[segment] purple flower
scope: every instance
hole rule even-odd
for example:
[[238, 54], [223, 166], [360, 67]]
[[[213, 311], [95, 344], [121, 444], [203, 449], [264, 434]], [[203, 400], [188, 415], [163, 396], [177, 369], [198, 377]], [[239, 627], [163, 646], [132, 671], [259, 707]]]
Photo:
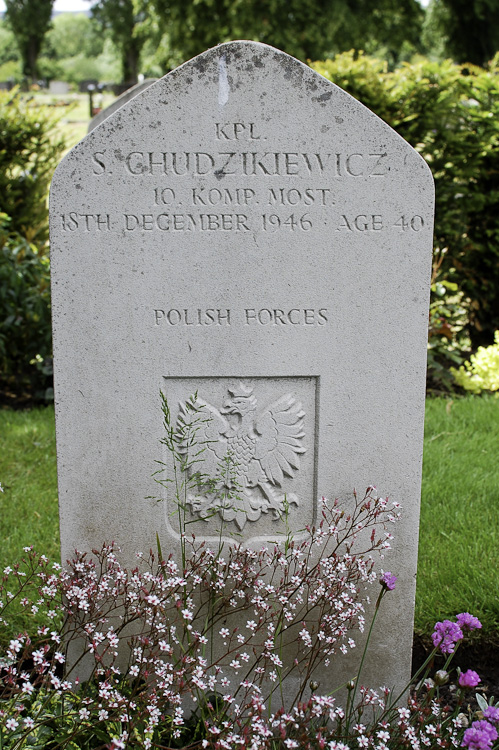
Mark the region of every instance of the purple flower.
[[459, 685], [464, 688], [472, 688], [477, 686], [481, 680], [479, 676], [475, 671], [468, 669], [467, 671], [459, 675]]
[[484, 718], [494, 723], [499, 723], [499, 707], [489, 706], [483, 713]]
[[486, 721], [482, 720], [473, 722], [472, 727], [466, 730], [463, 737], [462, 747], [467, 747], [471, 750], [488, 750], [492, 747], [492, 743], [497, 739], [498, 735], [497, 731], [494, 726]]
[[394, 590], [397, 578], [396, 576], [391, 574], [391, 572], [385, 572], [380, 579], [380, 583], [385, 589], [390, 591]]
[[454, 653], [454, 648], [456, 643], [464, 637], [459, 625], [449, 620], [445, 620], [442, 622], [437, 622], [432, 635], [432, 640], [435, 647], [440, 646], [440, 651], [443, 653]]
[[465, 612], [457, 615], [456, 619], [459, 626], [464, 630], [470, 630], [478, 629], [482, 628], [482, 625], [478, 618], [474, 616], [469, 613]]

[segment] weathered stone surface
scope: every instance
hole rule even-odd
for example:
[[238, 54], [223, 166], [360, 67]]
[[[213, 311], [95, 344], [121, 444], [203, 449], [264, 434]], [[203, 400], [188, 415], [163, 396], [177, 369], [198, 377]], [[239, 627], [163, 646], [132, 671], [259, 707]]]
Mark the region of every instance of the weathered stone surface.
[[138, 83], [127, 90], [120, 96], [115, 99], [111, 104], [92, 118], [88, 126], [88, 132], [90, 132], [117, 110], [140, 93], [146, 89], [155, 82], [156, 79], [147, 79], [139, 83]]
[[[431, 173], [419, 155], [381, 120], [346, 93], [291, 57], [259, 43], [235, 42], [212, 49], [158, 81], [112, 115], [73, 149], [56, 171], [51, 196], [54, 349], [62, 556], [115, 539], [131, 561], [136, 550], [149, 550], [159, 532], [164, 550], [178, 549], [178, 531], [168, 499], [160, 505], [144, 498], [157, 492], [151, 475], [161, 454], [160, 388], [168, 395], [175, 420], [185, 400], [196, 390], [214, 419], [216, 441], [208, 455], [215, 464], [222, 445], [238, 452], [245, 513], [227, 510], [224, 523], [248, 541], [260, 543], [283, 532], [278, 510], [287, 496], [291, 529], [297, 531], [317, 516], [317, 495], [346, 496], [372, 483], [403, 505], [403, 521], [397, 528], [396, 548], [385, 565], [399, 576], [398, 590], [387, 597], [365, 674], [366, 684], [402, 684], [409, 671], [417, 549], [424, 404], [427, 324], [432, 238], [433, 192]], [[191, 497], [189, 507], [197, 536], [215, 537], [224, 513], [209, 514], [209, 497]], [[334, 668], [323, 687], [342, 682], [342, 671]]]

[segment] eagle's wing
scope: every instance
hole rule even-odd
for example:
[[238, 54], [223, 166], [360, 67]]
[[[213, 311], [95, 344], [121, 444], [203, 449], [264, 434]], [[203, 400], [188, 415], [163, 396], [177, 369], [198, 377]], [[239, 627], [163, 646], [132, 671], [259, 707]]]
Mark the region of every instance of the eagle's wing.
[[281, 485], [285, 474], [291, 478], [300, 466], [299, 454], [304, 453], [306, 449], [303, 445], [304, 431], [304, 413], [301, 403], [289, 392], [283, 396], [267, 408], [256, 418], [254, 426], [256, 437], [256, 441], [254, 458], [259, 460], [261, 466], [269, 482], [274, 485]]
[[226, 434], [230, 428], [229, 423], [218, 409], [201, 398], [197, 396], [187, 402], [180, 402], [176, 426], [176, 434], [180, 453], [187, 455], [196, 460], [196, 469], [211, 477], [215, 477], [220, 462], [227, 453], [227, 438]]

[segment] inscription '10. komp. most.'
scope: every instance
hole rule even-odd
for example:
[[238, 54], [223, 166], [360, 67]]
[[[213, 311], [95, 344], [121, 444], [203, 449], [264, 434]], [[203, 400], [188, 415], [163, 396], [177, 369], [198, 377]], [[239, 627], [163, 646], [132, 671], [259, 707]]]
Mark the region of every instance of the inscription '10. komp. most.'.
[[[230, 453], [236, 466], [234, 480], [222, 483], [221, 503], [204, 483], [189, 489], [183, 507], [189, 530], [206, 542], [236, 538], [253, 547], [269, 543], [320, 521], [318, 495], [346, 496], [373, 483], [405, 507], [390, 565], [401, 582], [395, 603], [380, 614], [379, 634], [390, 632], [390, 665], [382, 634], [373, 645], [374, 661], [365, 670], [365, 683], [402, 685], [408, 673], [417, 546], [428, 308], [432, 242], [433, 192], [431, 174], [421, 157], [380, 119], [353, 98], [303, 64], [270, 47], [252, 42], [233, 42], [210, 50], [157, 81], [107, 118], [67, 155], [56, 172], [51, 193], [51, 264], [62, 556], [66, 560], [75, 548], [92, 549], [111, 539], [120, 545], [133, 568], [135, 551], [151, 549], [158, 533], [164, 554], [180, 554], [180, 526], [172, 496], [158, 504], [143, 498], [158, 494], [151, 476], [159, 460], [174, 468], [161, 453], [160, 390], [167, 396], [175, 429], [182, 430], [190, 397], [197, 392], [199, 409], [211, 421], [200, 435], [208, 443], [203, 455], [211, 472]], [[331, 677], [324, 674], [324, 692]]]

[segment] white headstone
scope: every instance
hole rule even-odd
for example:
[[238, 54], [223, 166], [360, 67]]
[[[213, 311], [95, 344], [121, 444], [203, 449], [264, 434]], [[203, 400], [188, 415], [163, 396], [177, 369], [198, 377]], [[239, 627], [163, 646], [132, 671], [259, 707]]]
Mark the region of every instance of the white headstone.
[[50, 81], [48, 90], [50, 94], [57, 95], [64, 95], [70, 92], [70, 85], [65, 81], [52, 80]]
[[[384, 565], [400, 578], [380, 617], [364, 679], [367, 685], [402, 685], [410, 667], [420, 494], [428, 305], [432, 243], [433, 183], [427, 164], [400, 136], [360, 103], [298, 61], [270, 47], [252, 42], [234, 42], [211, 49], [155, 83], [104, 121], [69, 153], [56, 171], [51, 194], [51, 247], [57, 437], [62, 557], [115, 540], [131, 563], [137, 550], [149, 551], [159, 533], [164, 551], [178, 550], [178, 530], [167, 498], [163, 504], [144, 499], [158, 491], [150, 477], [161, 454], [162, 419], [158, 392], [166, 392], [175, 420], [183, 402], [196, 391], [215, 417], [216, 438], [227, 447], [229, 430], [238, 445], [254, 435], [255, 420], [273, 420], [274, 448], [249, 446], [250, 458], [241, 456], [243, 510], [209, 513], [209, 498], [190, 498], [191, 527], [199, 537], [214, 538], [222, 522], [249, 543], [264, 542], [284, 531], [278, 513], [287, 497], [291, 530], [297, 531], [317, 519], [318, 495], [346, 497], [372, 483], [403, 506], [403, 521], [397, 526], [395, 550]], [[340, 684], [342, 672], [333, 670], [326, 682]], [[220, 445], [210, 452], [215, 462]]]

